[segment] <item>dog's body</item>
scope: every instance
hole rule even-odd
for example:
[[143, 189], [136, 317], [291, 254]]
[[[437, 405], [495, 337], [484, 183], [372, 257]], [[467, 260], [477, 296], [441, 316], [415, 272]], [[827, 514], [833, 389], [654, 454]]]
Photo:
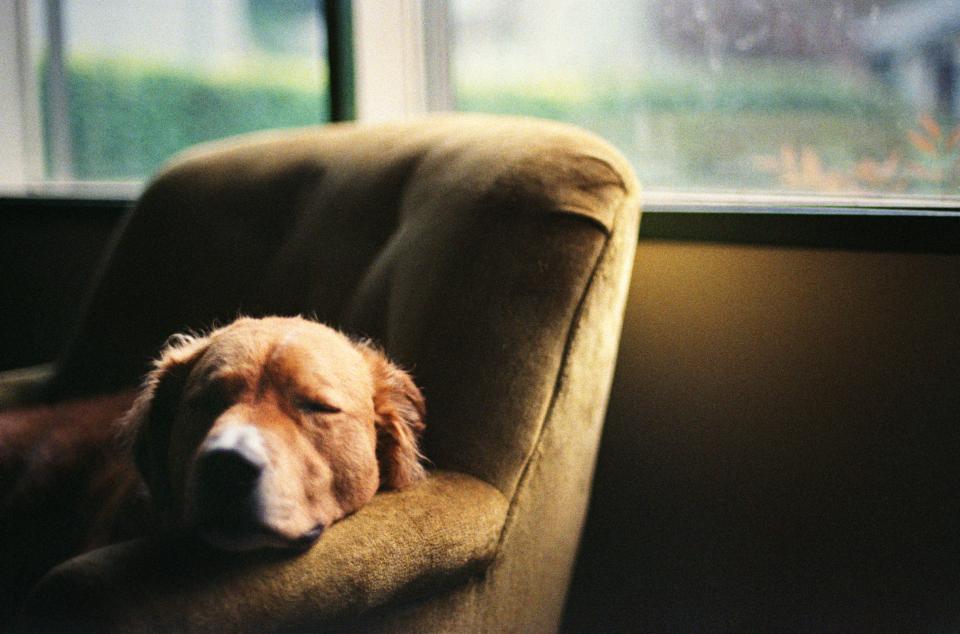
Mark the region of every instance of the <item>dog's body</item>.
[[[192, 530], [213, 546], [229, 551], [267, 547], [305, 549], [332, 523], [360, 508], [382, 487], [405, 488], [424, 477], [416, 441], [423, 428], [424, 401], [413, 381], [369, 344], [353, 341], [326, 326], [298, 318], [241, 319], [204, 337], [178, 336], [162, 353], [139, 395], [122, 394], [35, 410], [31, 415], [0, 415], [0, 530], [1, 592], [20, 596], [47, 568], [79, 552], [161, 528]], [[106, 423], [129, 407], [117, 426]]]
[[116, 429], [112, 422], [123, 414], [133, 401], [135, 394], [129, 392], [114, 395], [35, 408], [25, 411], [0, 412], [0, 631], [5, 631], [5, 625], [29, 589], [49, 568], [74, 555], [99, 546], [144, 533], [153, 525], [151, 506], [145, 502], [144, 489], [132, 462], [116, 441]]

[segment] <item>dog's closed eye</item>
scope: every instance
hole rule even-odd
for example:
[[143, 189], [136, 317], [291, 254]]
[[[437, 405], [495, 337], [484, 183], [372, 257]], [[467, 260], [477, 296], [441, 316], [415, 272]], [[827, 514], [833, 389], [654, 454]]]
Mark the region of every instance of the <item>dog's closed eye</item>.
[[343, 410], [326, 402], [315, 399], [307, 398], [301, 398], [297, 400], [297, 407], [303, 412], [311, 414], [330, 414], [339, 413]]

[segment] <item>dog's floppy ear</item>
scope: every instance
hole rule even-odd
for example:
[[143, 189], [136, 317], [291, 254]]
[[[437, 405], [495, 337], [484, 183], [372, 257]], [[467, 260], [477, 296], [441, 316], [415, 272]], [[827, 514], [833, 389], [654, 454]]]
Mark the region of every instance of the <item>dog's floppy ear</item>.
[[425, 471], [420, 461], [423, 457], [418, 449], [418, 440], [424, 429], [425, 401], [420, 391], [410, 376], [388, 360], [382, 352], [367, 343], [360, 347], [371, 368], [374, 380], [374, 404], [377, 434], [377, 456], [380, 469], [381, 486], [394, 489], [403, 489], [425, 478]]
[[172, 509], [173, 501], [167, 458], [172, 427], [187, 377], [194, 363], [206, 347], [208, 339], [184, 335], [176, 335], [169, 340], [152, 370], [147, 376], [139, 394], [131, 408], [121, 421], [122, 431], [132, 452], [135, 463], [150, 493], [151, 499], [156, 510], [165, 515]]

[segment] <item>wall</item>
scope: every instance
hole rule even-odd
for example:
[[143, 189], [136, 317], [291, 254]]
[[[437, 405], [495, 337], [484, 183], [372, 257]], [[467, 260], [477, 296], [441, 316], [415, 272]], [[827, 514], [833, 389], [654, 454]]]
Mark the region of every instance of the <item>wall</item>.
[[618, 368], [596, 474], [594, 495], [568, 609], [568, 631], [901, 630], [954, 629], [960, 622], [960, 497], [960, 256], [640, 240]]
[[21, 367], [51, 360], [63, 346], [71, 325], [75, 320], [87, 288], [112, 232], [126, 205], [122, 203], [80, 203], [73, 201], [54, 203], [26, 200], [0, 199], [0, 307], [0, 370]]

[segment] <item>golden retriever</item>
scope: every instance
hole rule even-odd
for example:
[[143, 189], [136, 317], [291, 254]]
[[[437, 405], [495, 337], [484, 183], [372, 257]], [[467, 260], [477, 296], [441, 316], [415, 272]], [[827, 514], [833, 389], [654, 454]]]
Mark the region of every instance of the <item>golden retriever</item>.
[[405, 488], [424, 477], [416, 440], [423, 428], [424, 399], [411, 379], [371, 346], [353, 341], [329, 327], [299, 318], [241, 319], [204, 337], [179, 336], [164, 352], [124, 422], [133, 437], [133, 457], [165, 524], [198, 529], [205, 541], [227, 550], [243, 550], [268, 546], [300, 548], [311, 545], [327, 526], [365, 505], [380, 487]]
[[[0, 534], [13, 551], [37, 537], [8, 535], [14, 525], [3, 517], [19, 516], [18, 528], [31, 531], [30, 519], [22, 516], [50, 504], [64, 509], [67, 500], [84, 499], [81, 515], [62, 525], [85, 533], [74, 552], [61, 552], [61, 558], [160, 526], [195, 531], [206, 542], [225, 551], [263, 548], [306, 549], [329, 525], [364, 506], [380, 488], [402, 489], [425, 477], [417, 441], [424, 428], [425, 400], [411, 378], [368, 342], [354, 340], [325, 325], [297, 317], [272, 317], [260, 319], [243, 318], [203, 336], [177, 335], [164, 349], [126, 415], [119, 422], [120, 434], [104, 432], [107, 421], [68, 426], [69, 414], [62, 422], [30, 420], [32, 416], [0, 415], [0, 505]], [[57, 482], [84, 491], [82, 496], [52, 490]], [[116, 397], [86, 407], [108, 409]], [[5, 578], [4, 587], [24, 582]], [[64, 533], [59, 548], [69, 541]]]

